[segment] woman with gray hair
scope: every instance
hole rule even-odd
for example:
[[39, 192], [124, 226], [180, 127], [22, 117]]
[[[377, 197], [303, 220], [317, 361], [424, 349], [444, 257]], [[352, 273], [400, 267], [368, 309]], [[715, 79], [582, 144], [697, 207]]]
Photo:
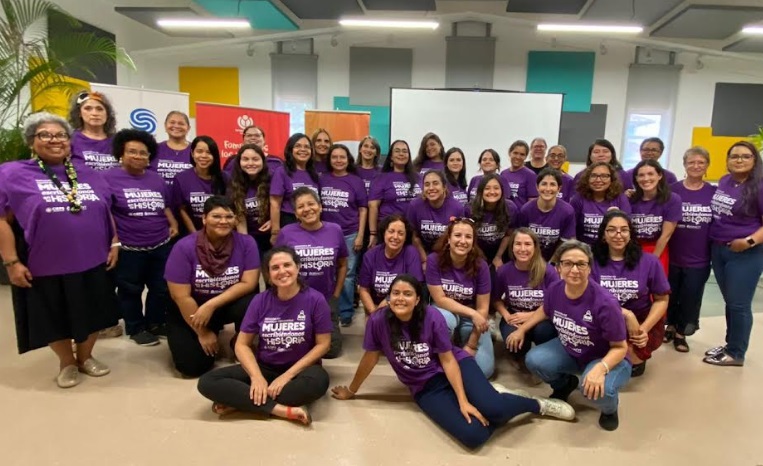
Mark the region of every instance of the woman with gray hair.
[[699, 328], [699, 317], [705, 285], [709, 277], [711, 266], [711, 254], [710, 225], [713, 219], [711, 202], [717, 187], [704, 181], [710, 162], [709, 152], [701, 146], [694, 146], [686, 151], [683, 157], [683, 164], [686, 171], [686, 178], [671, 185], [671, 191], [680, 197], [682, 205], [682, 216], [669, 242], [669, 269], [668, 278], [671, 290], [667, 316], [667, 325], [663, 342], [672, 342], [676, 351], [686, 353], [690, 349], [685, 337], [695, 333]]
[[[33, 159], [7, 163], [0, 174], [0, 254], [15, 291], [14, 306], [19, 353], [47, 346], [58, 356], [61, 368], [56, 380], [59, 387], [68, 388], [79, 384], [79, 372], [96, 377], [110, 373], [109, 367], [91, 356], [99, 331], [112, 325], [118, 320], [118, 306], [113, 283], [107, 271], [116, 265], [119, 245], [109, 211], [107, 186], [99, 175], [88, 167], [72, 164], [70, 148], [71, 128], [64, 119], [48, 113], [37, 113], [28, 117], [24, 127], [24, 135], [34, 154]], [[17, 254], [17, 242], [10, 223], [16, 223], [23, 231], [23, 237], [28, 247], [28, 256]], [[70, 341], [76, 342], [76, 357]]]

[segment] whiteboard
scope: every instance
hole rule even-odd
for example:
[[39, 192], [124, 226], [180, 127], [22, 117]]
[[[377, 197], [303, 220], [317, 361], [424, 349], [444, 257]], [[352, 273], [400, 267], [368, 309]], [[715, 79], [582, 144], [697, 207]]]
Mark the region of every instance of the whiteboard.
[[409, 143], [412, 159], [416, 156], [421, 140], [426, 133], [433, 132], [442, 139], [445, 151], [454, 146], [463, 149], [466, 158], [467, 180], [478, 173], [479, 167], [477, 161], [480, 153], [487, 148], [495, 149], [500, 154], [501, 170], [509, 167], [508, 149], [512, 142], [521, 138], [529, 144], [534, 137], [545, 137], [549, 147], [558, 143], [560, 133], [563, 98], [563, 94], [513, 92], [507, 91], [391, 88], [390, 141], [402, 139]]

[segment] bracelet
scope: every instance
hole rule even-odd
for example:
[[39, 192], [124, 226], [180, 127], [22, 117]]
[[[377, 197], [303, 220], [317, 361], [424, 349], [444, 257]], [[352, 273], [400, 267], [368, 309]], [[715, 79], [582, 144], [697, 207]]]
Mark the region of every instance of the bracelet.
[[112, 248], [116, 247], [120, 247], [120, 248], [122, 247], [122, 243], [120, 242], [114, 242], [116, 243], [112, 243], [110, 247]]
[[5, 261], [2, 263], [4, 267], [9, 267], [14, 265], [21, 262], [20, 261], [17, 257], [17, 259], [6, 261]]
[[600, 362], [605, 367], [606, 373], [604, 374], [608, 374], [610, 373], [610, 369], [607, 363], [602, 359]]
[[357, 393], [357, 392], [352, 390], [350, 387], [351, 386], [347, 386], [348, 391], [354, 395], [358, 394]]
[[475, 351], [477, 351], [478, 350], [478, 346], [474, 345], [467, 344], [466, 346], [471, 349]]

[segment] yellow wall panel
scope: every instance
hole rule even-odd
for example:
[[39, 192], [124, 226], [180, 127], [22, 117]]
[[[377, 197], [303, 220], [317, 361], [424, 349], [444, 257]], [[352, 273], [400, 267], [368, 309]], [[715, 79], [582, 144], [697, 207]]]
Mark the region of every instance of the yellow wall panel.
[[[68, 118], [70, 102], [75, 94], [82, 90], [90, 90], [90, 84], [86, 81], [62, 75], [58, 75], [55, 79], [51, 77], [47, 80], [33, 80], [30, 82], [31, 98], [31, 112], [46, 111]], [[35, 58], [30, 61], [30, 67], [37, 66]], [[43, 91], [40, 89], [47, 86], [48, 90]]]
[[749, 137], [745, 136], [714, 136], [711, 127], [694, 127], [692, 134], [692, 145], [697, 145], [702, 146], [707, 149], [710, 155], [711, 163], [707, 173], [707, 177], [708, 181], [718, 181], [721, 177], [727, 173], [726, 164], [726, 154], [730, 146], [741, 140], [745, 140], [749, 141]]
[[207, 67], [178, 67], [179, 92], [187, 92], [189, 96], [189, 115], [195, 118], [195, 102], [204, 102], [233, 105], [239, 105], [239, 68]]

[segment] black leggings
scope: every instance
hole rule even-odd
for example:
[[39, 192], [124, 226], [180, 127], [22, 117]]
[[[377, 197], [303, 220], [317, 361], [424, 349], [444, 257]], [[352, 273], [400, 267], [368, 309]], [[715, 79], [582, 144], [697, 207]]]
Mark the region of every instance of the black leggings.
[[[237, 364], [213, 370], [203, 375], [199, 380], [197, 386], [200, 393], [207, 398], [216, 403], [242, 411], [270, 414], [277, 404], [295, 407], [314, 402], [325, 394], [329, 386], [329, 376], [323, 367], [319, 365], [313, 365], [305, 369], [285, 385], [275, 400], [269, 397], [263, 405], [258, 406], [253, 403], [250, 397], [251, 380], [248, 374], [241, 365]], [[278, 369], [263, 364], [259, 364], [260, 371], [267, 382], [270, 383], [285, 372], [286, 368]]]
[[[175, 302], [171, 301], [168, 306], [167, 317], [167, 340], [174, 365], [179, 372], [188, 377], [198, 377], [211, 369], [215, 361], [215, 357], [205, 354], [195, 331], [187, 324]], [[255, 294], [248, 294], [216, 310], [208, 323], [207, 328], [217, 333], [222, 329], [225, 324], [234, 323], [237, 333], [250, 302]]]

